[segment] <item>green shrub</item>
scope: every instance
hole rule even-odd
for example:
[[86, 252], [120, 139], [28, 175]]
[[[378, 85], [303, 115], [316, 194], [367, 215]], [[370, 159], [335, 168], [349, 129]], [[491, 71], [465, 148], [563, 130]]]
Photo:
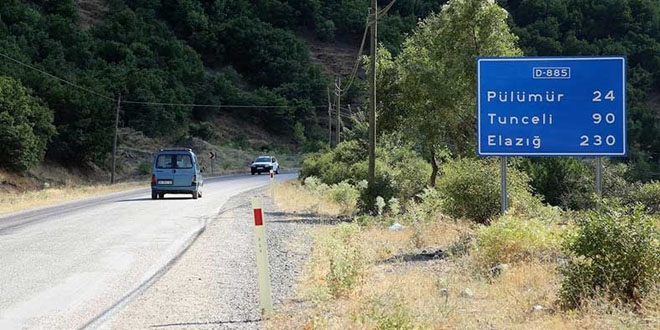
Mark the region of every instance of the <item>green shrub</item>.
[[[501, 209], [500, 173], [498, 165], [489, 160], [460, 159], [450, 161], [442, 165], [441, 170], [442, 174], [438, 181], [437, 189], [442, 199], [442, 208], [445, 213], [456, 218], [467, 218], [479, 223], [488, 223], [490, 219], [499, 213]], [[527, 177], [522, 173], [510, 167], [507, 172], [507, 178], [508, 198], [512, 207], [527, 208], [526, 204], [534, 201], [530, 193], [530, 188], [527, 182]]]
[[357, 241], [356, 236], [359, 234], [360, 228], [357, 224], [341, 223], [333, 232], [330, 239], [324, 243], [327, 245], [325, 250], [331, 252], [330, 257], [330, 268], [326, 278], [329, 291], [334, 297], [338, 297], [349, 292], [358, 282], [363, 267], [363, 263], [361, 251], [357, 245]]
[[[397, 187], [393, 195], [401, 201], [407, 201], [413, 198], [424, 190], [428, 185], [432, 170], [430, 163], [422, 158], [414, 151], [412, 146], [402, 141], [401, 137], [397, 135], [392, 135], [381, 139], [382, 147], [378, 149], [380, 159], [383, 164], [382, 170], [387, 177], [391, 182], [391, 186]], [[383, 194], [378, 194], [388, 200], [390, 197]]]
[[564, 245], [565, 251], [573, 257], [559, 269], [562, 275], [560, 298], [564, 307], [573, 308], [581, 306], [586, 300], [601, 295], [607, 299], [623, 303], [639, 302], [660, 280], [660, 235], [656, 221], [644, 213], [641, 208], [631, 209], [604, 200], [596, 211], [590, 211], [577, 220], [577, 229], [572, 236], [567, 237]]
[[[407, 201], [424, 190], [431, 172], [430, 167], [411, 147], [395, 136], [383, 138], [382, 146], [377, 150], [377, 154], [374, 185], [368, 189], [360, 189], [358, 207], [362, 212], [374, 214], [378, 211], [375, 203], [376, 197], [380, 196], [387, 201], [394, 197], [401, 201]], [[337, 184], [344, 181], [355, 186], [367, 179], [368, 157], [365, 146], [356, 140], [341, 142], [333, 151], [310, 154], [303, 161], [299, 176], [303, 179], [312, 176], [318, 177], [324, 183], [330, 185]], [[405, 209], [405, 204], [400, 206]]]
[[142, 161], [138, 166], [137, 170], [138, 174], [146, 175], [151, 174], [152, 168], [152, 163], [149, 161]]
[[518, 217], [507, 215], [494, 222], [489, 226], [479, 229], [476, 234], [476, 245], [475, 256], [481, 266], [490, 267], [503, 263], [513, 263], [547, 259], [548, 257], [558, 254], [560, 246], [560, 238], [557, 229], [539, 219], [522, 219]]
[[347, 214], [352, 214], [356, 207], [359, 195], [359, 191], [353, 186], [346, 182], [341, 182], [341, 183], [334, 185], [330, 187], [328, 192], [331, 200], [338, 204], [342, 207], [342, 213]]
[[317, 177], [311, 176], [304, 179], [303, 184], [305, 189], [312, 194], [321, 195], [325, 194], [328, 191], [329, 187], [327, 184], [321, 182]]
[[203, 122], [199, 123], [193, 123], [189, 124], [189, 131], [191, 135], [207, 141], [211, 140], [215, 137], [215, 133], [214, 128], [212, 124], [208, 122]]
[[[384, 297], [383, 299], [375, 298], [371, 300], [367, 306], [357, 315], [356, 319], [364, 325], [368, 324], [373, 326], [374, 329], [381, 330], [407, 330], [418, 329], [419, 327], [415, 325], [415, 319], [408, 306], [397, 297]], [[368, 325], [366, 328], [370, 328]]]
[[521, 167], [527, 174], [531, 178], [530, 183], [536, 193], [540, 194], [545, 202], [554, 205], [572, 209], [586, 209], [592, 206], [592, 195], [595, 191], [594, 176], [594, 167], [590, 165], [582, 159], [574, 158], [526, 158], [521, 161]]
[[447, 163], [442, 166], [442, 175], [438, 181], [438, 190], [443, 197], [443, 210], [448, 214], [454, 217], [460, 218], [465, 217], [480, 223], [487, 223], [491, 217], [495, 216], [500, 210], [500, 191], [497, 170], [492, 166], [488, 166], [484, 163], [479, 161], [466, 159], [454, 161]]
[[335, 36], [335, 32], [336, 28], [334, 22], [331, 20], [325, 19], [320, 16], [316, 18], [316, 22], [314, 30], [316, 34], [321, 41], [328, 42], [334, 42]]
[[421, 209], [421, 211], [430, 215], [434, 215], [442, 211], [442, 197], [438, 191], [435, 188], [427, 187], [419, 194], [417, 196], [420, 201], [418, 205]]
[[660, 213], [660, 182], [652, 182], [640, 186], [637, 194], [637, 200], [646, 207], [647, 211], [651, 213]]
[[401, 210], [401, 208], [400, 203], [398, 199], [393, 197], [388, 202], [388, 207], [389, 213], [393, 216], [395, 216], [399, 214]]
[[357, 178], [357, 171], [353, 169], [360, 166], [359, 164], [366, 159], [366, 151], [355, 141], [341, 142], [333, 151], [310, 154], [303, 159], [300, 176], [303, 180], [310, 176], [318, 177], [321, 181], [327, 184], [335, 184], [344, 181], [348, 181], [352, 183], [356, 180], [366, 179], [366, 172]]
[[[529, 176], [531, 185], [544, 201], [552, 205], [560, 206], [566, 209], [581, 210], [592, 208], [596, 205], [595, 186], [595, 166], [592, 161], [574, 158], [525, 158], [520, 163], [522, 168]], [[625, 164], [612, 164], [605, 160], [603, 164], [602, 179], [602, 196], [608, 198], [617, 198], [625, 205], [636, 203], [639, 184], [627, 181], [629, 174], [629, 167]]]
[[626, 179], [628, 175], [629, 169], [627, 165], [622, 163], [620, 164], [609, 164], [605, 163], [602, 173], [602, 196], [611, 199], [615, 198], [620, 200], [622, 204], [627, 205], [634, 204], [637, 198], [637, 194], [640, 184], [631, 182]]
[[43, 160], [48, 143], [57, 132], [53, 124], [53, 113], [40, 99], [34, 96], [31, 90], [23, 86], [21, 82], [12, 78], [0, 76], [0, 144], [4, 148], [0, 155], [0, 168], [15, 172], [25, 172], [37, 165]]

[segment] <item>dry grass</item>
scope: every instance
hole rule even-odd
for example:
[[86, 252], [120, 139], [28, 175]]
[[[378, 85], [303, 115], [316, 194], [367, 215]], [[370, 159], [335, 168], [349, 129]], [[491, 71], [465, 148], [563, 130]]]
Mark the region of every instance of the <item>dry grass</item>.
[[[354, 238], [362, 257], [363, 266], [358, 283], [346, 294], [335, 298], [330, 293], [327, 279], [331, 265], [332, 245], [326, 243], [338, 228], [331, 226], [320, 226], [313, 232], [314, 244], [311, 258], [300, 281], [297, 300], [278, 306], [278, 313], [265, 324], [267, 329], [542, 329], [660, 329], [660, 293], [645, 301], [642, 315], [615, 308], [605, 302], [596, 302], [582, 311], [562, 311], [557, 306], [557, 294], [559, 290], [559, 277], [554, 262], [529, 261], [516, 264], [498, 277], [486, 276], [483, 271], [475, 271], [475, 260], [469, 255], [442, 260], [388, 262], [394, 256], [409, 253], [421, 247], [446, 247], [457, 241], [465, 234], [474, 232], [474, 228], [468, 223], [444, 221], [411, 225], [400, 231], [389, 231], [386, 227], [376, 225], [360, 229]], [[278, 204], [292, 211], [320, 210], [329, 214], [332, 210], [316, 198], [310, 198], [297, 191], [295, 185], [283, 185], [278, 192]]]
[[342, 214], [342, 207], [338, 204], [333, 202], [329, 198], [308, 192], [301, 188], [300, 183], [294, 180], [275, 184], [275, 201], [281, 210], [286, 212], [305, 213], [312, 213], [321, 216], [336, 216]]
[[14, 212], [39, 207], [51, 205], [62, 202], [121, 191], [148, 186], [143, 182], [136, 182], [134, 183], [123, 183], [112, 185], [101, 185], [79, 186], [71, 185], [66, 186], [19, 193], [0, 192], [0, 213]]

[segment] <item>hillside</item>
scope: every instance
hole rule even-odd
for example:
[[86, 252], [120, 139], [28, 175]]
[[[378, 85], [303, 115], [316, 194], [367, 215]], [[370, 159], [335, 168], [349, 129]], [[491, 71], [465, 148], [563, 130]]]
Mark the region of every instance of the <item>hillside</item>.
[[[231, 118], [268, 132], [272, 140], [293, 141], [298, 149], [317, 150], [326, 139], [324, 118], [327, 107], [327, 90], [336, 75], [347, 76], [354, 62], [365, 22], [368, 4], [363, 1], [228, 1], [203, 2], [198, 0], [137, 2], [121, 0], [56, 0], [45, 2], [10, 0], [0, 5], [0, 45], [3, 50], [0, 75], [12, 78], [8, 83], [26, 88], [24, 93], [42, 105], [46, 126], [34, 132], [34, 139], [45, 145], [45, 159], [59, 164], [107, 168], [112, 143], [114, 114], [118, 102], [121, 106], [120, 126], [139, 131], [151, 138], [184, 138], [190, 135], [198, 137], [219, 118]], [[396, 46], [403, 33], [413, 28], [417, 19], [440, 7], [432, 1], [416, 1], [415, 5], [402, 4], [395, 15], [403, 18], [390, 24], [384, 18], [382, 42]], [[0, 164], [9, 170], [22, 171], [39, 163], [40, 156], [17, 165]]]
[[[13, 121], [2, 122], [2, 129], [7, 132], [3, 145], [10, 146], [14, 155], [0, 162], [0, 168], [14, 172], [24, 172], [44, 161], [70, 166], [108, 169], [114, 133], [115, 111], [120, 104], [119, 126], [139, 132], [150, 138], [182, 140], [192, 136], [215, 143], [209, 136], [210, 132], [222, 131], [227, 119], [268, 133], [269, 139], [297, 151], [316, 151], [327, 147], [327, 90], [332, 87], [336, 76], [346, 77], [350, 74], [365, 27], [368, 2], [363, 0], [294, 1], [290, 0], [182, 1], [70, 0], [35, 1], [7, 0], [0, 7], [0, 82], [24, 96], [18, 101], [0, 94]], [[660, 85], [659, 6], [653, 2], [607, 0], [596, 4], [591, 1], [527, 1], [499, 0], [509, 15], [507, 22], [523, 55], [627, 55], [629, 62], [629, 110], [630, 161], [634, 162], [634, 178], [646, 181], [659, 178], [660, 166], [658, 112], [649, 101]], [[406, 39], [421, 20], [440, 9], [447, 1], [411, 0], [396, 2], [379, 20], [379, 43], [398, 61]], [[413, 106], [404, 102], [389, 103], [388, 92], [390, 75], [379, 78], [384, 110], [407, 111]], [[354, 84], [341, 104], [364, 104], [364, 84]], [[458, 135], [467, 137], [474, 135], [473, 125], [465, 125], [467, 131]], [[390, 1], [378, 1], [382, 9]]]

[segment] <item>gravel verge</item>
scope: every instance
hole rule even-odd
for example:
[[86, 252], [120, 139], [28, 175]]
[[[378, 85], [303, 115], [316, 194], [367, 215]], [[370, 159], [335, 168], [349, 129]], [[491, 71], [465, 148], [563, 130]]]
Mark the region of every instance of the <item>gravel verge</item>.
[[102, 319], [97, 329], [262, 329], [262, 324], [259, 305], [254, 241], [253, 214], [250, 201], [254, 197], [262, 199], [264, 209], [273, 302], [276, 312], [280, 304], [295, 297], [295, 287], [304, 263], [310, 257], [312, 240], [309, 236], [309, 224], [292, 218], [289, 214], [280, 212], [273, 204], [265, 188], [236, 195], [224, 205], [216, 216], [208, 220], [205, 230], [181, 257], [156, 281], [116, 311], [110, 311]]

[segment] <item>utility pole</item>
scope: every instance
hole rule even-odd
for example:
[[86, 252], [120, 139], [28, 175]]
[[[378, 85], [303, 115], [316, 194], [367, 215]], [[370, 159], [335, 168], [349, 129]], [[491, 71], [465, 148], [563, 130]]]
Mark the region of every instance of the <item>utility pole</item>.
[[329, 147], [332, 148], [332, 114], [331, 110], [332, 110], [331, 100], [330, 96], [329, 87], [327, 87], [328, 107], [328, 120], [329, 140]]
[[336, 86], [337, 108], [337, 117], [336, 136], [336, 140], [337, 146], [341, 141], [341, 130], [340, 132], [341, 126], [341, 116], [340, 118], [341, 112], [341, 77], [338, 77], [337, 80]]
[[371, 13], [370, 22], [371, 26], [370, 47], [370, 71], [371, 76], [369, 80], [370, 85], [368, 109], [369, 111], [369, 119], [368, 140], [369, 148], [368, 152], [369, 156], [368, 163], [368, 171], [367, 175], [368, 187], [371, 192], [373, 192], [375, 182], [376, 132], [376, 63], [377, 41], [377, 21], [378, 15], [377, 0], [371, 0]]
[[112, 159], [111, 185], [115, 183], [115, 174], [116, 156], [117, 140], [118, 132], [119, 110], [120, 112], [121, 95], [119, 91], [118, 95], [116, 111], [115, 130], [113, 146]]

